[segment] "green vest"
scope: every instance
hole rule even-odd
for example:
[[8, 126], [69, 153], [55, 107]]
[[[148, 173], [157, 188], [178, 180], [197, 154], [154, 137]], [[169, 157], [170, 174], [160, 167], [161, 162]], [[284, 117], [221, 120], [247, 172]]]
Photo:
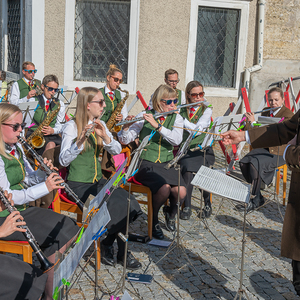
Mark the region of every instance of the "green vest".
[[181, 95], [182, 91], [178, 89], [176, 89], [177, 95], [178, 100], [177, 105], [181, 105]]
[[[34, 114], [33, 119], [33, 123], [35, 123], [35, 125], [30, 128], [34, 131], [35, 130], [36, 130], [40, 123], [42, 123], [46, 116], [54, 110], [56, 110], [58, 107], [59, 100], [55, 99], [52, 100], [50, 104], [50, 106], [48, 112], [46, 112], [45, 107], [45, 103], [42, 95], [41, 95], [37, 97], [36, 98], [39, 103], [39, 104]], [[56, 115], [52, 120], [49, 126], [53, 128], [54, 128], [57, 118], [57, 113]]]
[[26, 81], [23, 78], [17, 81], [19, 87], [20, 93], [20, 99], [25, 97], [27, 96], [29, 91], [33, 89], [35, 89], [36, 85], [41, 86], [41, 82], [39, 80], [35, 80], [35, 85], [32, 87], [29, 86]]
[[24, 162], [23, 159], [22, 151], [17, 147], [18, 150], [20, 155], [19, 159], [10, 154], [7, 155], [13, 158], [11, 160], [7, 158], [2, 155], [1, 156], [5, 166], [5, 172], [7, 176], [7, 178], [10, 184], [10, 189], [13, 190], [20, 190], [24, 189], [24, 186], [20, 183], [24, 180], [25, 176]]
[[102, 177], [101, 165], [98, 159], [100, 153], [100, 149], [97, 145], [96, 137], [93, 132], [89, 137], [89, 145], [86, 141], [85, 148], [71, 163], [69, 167], [69, 173], [67, 179], [71, 181], [86, 183], [94, 183], [95, 181], [99, 181]]
[[101, 94], [103, 94], [106, 106], [105, 108], [105, 112], [101, 119], [103, 121], [106, 123], [109, 119], [111, 115], [116, 108], [117, 104], [121, 102], [121, 100], [122, 100], [120, 91], [116, 90], [114, 92], [114, 97], [113, 102], [105, 93], [105, 89], [104, 87], [99, 90], [103, 93]]
[[[199, 120], [203, 114], [206, 108], [206, 106], [201, 105], [196, 111], [192, 117], [191, 119], [189, 116], [189, 112], [187, 107], [184, 108], [180, 110], [180, 115], [184, 118], [188, 119], [190, 123], [196, 124]], [[204, 139], [205, 135], [204, 132], [203, 134], [197, 135], [190, 143], [190, 149], [196, 148], [199, 143], [201, 145]], [[184, 129], [183, 137], [183, 141], [181, 142], [185, 142], [189, 135], [189, 132], [185, 130]]]
[[[141, 158], [155, 163], [160, 162], [158, 163], [163, 163], [169, 161], [174, 158], [173, 151], [173, 147], [170, 143], [163, 139], [159, 132], [156, 132], [147, 145], [144, 149]], [[150, 134], [154, 129], [149, 122], [145, 121], [142, 129], [139, 136], [140, 142], [142, 141], [144, 137]], [[171, 129], [175, 122], [176, 114], [168, 114], [162, 125], [168, 129]], [[153, 114], [156, 112], [152, 109], [151, 111], [147, 112]]]

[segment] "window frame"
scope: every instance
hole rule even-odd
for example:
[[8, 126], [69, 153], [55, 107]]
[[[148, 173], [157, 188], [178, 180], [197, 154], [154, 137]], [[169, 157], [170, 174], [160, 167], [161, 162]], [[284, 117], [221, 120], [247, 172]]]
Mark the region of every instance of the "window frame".
[[[65, 11], [65, 40], [64, 63], [64, 84], [73, 89], [77, 87], [81, 88], [87, 86], [94, 86], [98, 88], [104, 86], [107, 82], [85, 81], [77, 81], [73, 80], [74, 68], [74, 43], [75, 21], [75, 4], [76, 0], [66, 0]], [[128, 58], [128, 69], [127, 84], [122, 84], [121, 88], [129, 91], [130, 94], [135, 93], [136, 88], [137, 66], [138, 44], [139, 22], [140, 0], [131, 0], [130, 15], [129, 43]]]
[[241, 77], [245, 65], [245, 61], [247, 44], [248, 29], [249, 11], [249, 4], [248, 0], [244, 1], [238, 0], [231, 0], [227, 1], [221, 0], [192, 0], [191, 3], [190, 26], [189, 31], [189, 37], [187, 61], [186, 76], [186, 83], [194, 80], [195, 57], [196, 49], [197, 28], [198, 22], [198, 10], [199, 6], [207, 7], [220, 8], [239, 9], [241, 12], [240, 25], [238, 43], [237, 58], [236, 77], [235, 83], [233, 88], [219, 87], [205, 87], [205, 91], [207, 95], [214, 97], [238, 97]]

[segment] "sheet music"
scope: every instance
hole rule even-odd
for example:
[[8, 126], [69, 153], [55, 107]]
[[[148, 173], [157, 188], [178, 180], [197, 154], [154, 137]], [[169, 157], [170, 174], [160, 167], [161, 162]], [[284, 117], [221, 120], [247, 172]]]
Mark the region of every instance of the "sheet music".
[[273, 124], [278, 123], [281, 119], [282, 118], [275, 117], [259, 116], [258, 117], [258, 123], [265, 124]]
[[30, 124], [31, 125], [33, 117], [35, 111], [34, 111], [38, 104], [38, 101], [31, 101], [29, 102], [19, 103], [19, 107], [22, 112], [24, 120], [22, 121], [26, 123], [25, 127], [27, 128]]
[[223, 197], [229, 198], [236, 201], [249, 203], [251, 185], [243, 183], [219, 171], [214, 170], [204, 166], [201, 167], [195, 176], [191, 183], [199, 188], [203, 189], [211, 193], [217, 194]]
[[135, 151], [134, 149], [134, 154], [131, 160], [131, 162], [128, 168], [125, 177], [127, 181], [132, 175], [135, 170], [136, 170], [139, 159], [142, 152], [144, 148], [147, 144], [149, 140], [150, 136], [151, 135], [146, 135], [143, 140], [139, 146]]
[[109, 190], [120, 174], [123, 170], [127, 162], [127, 158], [126, 158], [122, 165], [109, 181], [104, 186], [101, 190], [96, 196], [90, 203], [88, 208], [88, 212], [87, 215], [91, 210], [92, 208], [96, 208], [100, 206], [102, 202], [107, 191], [108, 190]]
[[86, 230], [84, 231], [80, 240], [65, 258], [54, 273], [53, 284], [53, 288], [60, 287], [62, 284], [62, 279], [68, 280], [72, 275], [79, 264], [80, 261], [84, 254], [93, 242], [93, 237], [98, 234], [99, 229], [105, 227], [111, 219], [107, 208], [106, 201], [99, 210], [97, 214], [93, 217]]

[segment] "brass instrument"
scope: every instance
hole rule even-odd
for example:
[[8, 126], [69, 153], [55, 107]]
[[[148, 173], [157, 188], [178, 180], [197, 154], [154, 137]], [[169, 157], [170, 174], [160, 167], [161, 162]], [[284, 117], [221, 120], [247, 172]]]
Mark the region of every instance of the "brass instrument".
[[[193, 106], [202, 105], [202, 104], [207, 106], [208, 104], [208, 102], [202, 101], [201, 102], [191, 103], [177, 106], [177, 108], [173, 110], [165, 112], [157, 113], [152, 116], [156, 119], [162, 116], [163, 116], [177, 112], [182, 108]], [[133, 123], [135, 122], [144, 120], [144, 117], [139, 117], [131, 120], [125, 121], [120, 122], [115, 125], [117, 126], [121, 126], [127, 124]]]
[[58, 108], [55, 110], [49, 113], [43, 121], [44, 122], [41, 122], [37, 129], [27, 138], [27, 142], [34, 148], [36, 148], [38, 149], [43, 147], [45, 143], [45, 140], [43, 136], [42, 129], [45, 126], [49, 126], [50, 124], [54, 118], [58, 113], [60, 109], [60, 104], [58, 101]]
[[43, 94], [43, 90], [41, 88], [37, 83], [37, 81], [35, 78], [33, 81], [33, 86], [32, 84], [31, 89], [35, 89], [36, 91], [35, 97], [36, 96], [38, 96]]
[[125, 104], [125, 103], [129, 96], [129, 92], [125, 90], [121, 90], [119, 86], [118, 88], [119, 90], [126, 93], [125, 97], [121, 100], [118, 104], [116, 108], [111, 115], [111, 116], [107, 122], [106, 123], [107, 128], [111, 131], [111, 130], [114, 126], [114, 131], [119, 132], [121, 128], [117, 125], [115, 127], [116, 121], [116, 116], [120, 113], [122, 109]]
[[[23, 227], [21, 228], [26, 229], [26, 232], [22, 232], [30, 245], [35, 253], [41, 265], [41, 270], [45, 272], [49, 270], [53, 267], [53, 264], [50, 262], [42, 251], [40, 247], [35, 238], [29, 229], [27, 225], [17, 226], [19, 227]], [[3, 191], [1, 187], [0, 189], [0, 199], [5, 206], [9, 213], [13, 213], [12, 212], [17, 210], [14, 206], [13, 207], [5, 196]], [[18, 223], [22, 220], [18, 219], [17, 221]]]

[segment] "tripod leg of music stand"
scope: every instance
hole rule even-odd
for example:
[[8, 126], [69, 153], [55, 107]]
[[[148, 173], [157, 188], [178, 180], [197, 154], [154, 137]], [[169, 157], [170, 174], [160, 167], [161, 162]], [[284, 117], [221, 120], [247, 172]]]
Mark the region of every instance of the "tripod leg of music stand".
[[97, 255], [98, 253], [98, 249], [97, 240], [94, 241], [95, 253], [95, 295], [94, 300], [98, 300], [98, 293], [97, 289], [98, 281], [98, 273], [97, 275], [98, 271], [97, 269], [98, 261]]

